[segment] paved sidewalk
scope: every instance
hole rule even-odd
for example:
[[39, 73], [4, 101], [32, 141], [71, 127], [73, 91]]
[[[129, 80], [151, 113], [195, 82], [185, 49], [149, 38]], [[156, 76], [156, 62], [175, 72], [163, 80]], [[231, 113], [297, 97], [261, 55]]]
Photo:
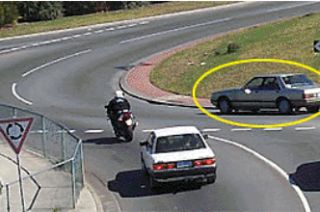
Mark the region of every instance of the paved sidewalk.
[[[36, 176], [33, 178], [28, 178], [23, 180], [23, 184], [25, 201], [25, 208], [27, 209], [31, 207], [31, 211], [84, 211], [82, 212], [100, 211], [97, 206], [100, 203], [96, 204], [97, 199], [91, 189], [86, 186], [81, 193], [75, 209], [72, 209], [72, 192], [71, 175], [58, 168]], [[16, 158], [14, 153], [7, 143], [0, 140], [0, 180], [2, 185], [9, 183], [18, 179], [17, 165], [15, 164]], [[32, 174], [52, 166], [52, 165], [49, 161], [24, 150], [22, 150], [20, 154], [20, 158], [22, 169], [22, 176], [28, 176], [28, 173]], [[19, 187], [18, 183], [10, 186], [10, 211], [22, 211]], [[7, 205], [6, 191], [3, 187], [0, 196], [0, 212], [6, 211]], [[33, 204], [33, 197], [38, 193], [38, 195]], [[37, 183], [41, 187], [38, 191]]]

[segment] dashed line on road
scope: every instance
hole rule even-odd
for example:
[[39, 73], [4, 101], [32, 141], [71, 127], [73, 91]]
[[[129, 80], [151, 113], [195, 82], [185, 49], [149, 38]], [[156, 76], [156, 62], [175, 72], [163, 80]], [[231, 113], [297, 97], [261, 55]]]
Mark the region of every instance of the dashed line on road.
[[[265, 157], [259, 153], [251, 149], [244, 145], [238, 143], [234, 141], [210, 135], [209, 138], [218, 141], [223, 142], [228, 144], [239, 148], [246, 152], [247, 152], [253, 155], [270, 166], [277, 171], [280, 175], [286, 179], [289, 184], [290, 180], [290, 179], [288, 174], [275, 163], [269, 159]], [[293, 184], [290, 184], [300, 199], [304, 208], [305, 212], [311, 212], [311, 209], [309, 204], [304, 194], [299, 187]]]
[[206, 129], [202, 129], [201, 132], [216, 132], [222, 130], [219, 128], [210, 128]]
[[317, 128], [314, 126], [310, 126], [308, 127], [295, 127], [295, 130], [297, 131], [308, 130], [312, 130]]
[[231, 131], [250, 131], [253, 129], [251, 128], [232, 128]]
[[277, 128], [265, 128], [262, 130], [267, 131], [280, 131], [284, 129], [281, 127]]
[[85, 130], [84, 133], [90, 134], [101, 133], [105, 131], [102, 129], [92, 129], [88, 130]]

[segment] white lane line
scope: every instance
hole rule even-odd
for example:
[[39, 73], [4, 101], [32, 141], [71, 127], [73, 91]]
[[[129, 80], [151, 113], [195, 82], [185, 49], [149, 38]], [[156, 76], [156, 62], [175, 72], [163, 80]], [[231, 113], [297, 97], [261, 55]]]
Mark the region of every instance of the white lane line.
[[308, 130], [312, 130], [317, 128], [315, 126], [311, 126], [309, 127], [295, 127], [295, 130], [297, 131]]
[[55, 64], [64, 60], [70, 59], [70, 58], [74, 57], [91, 52], [93, 50], [89, 49], [86, 49], [88, 50], [84, 50], [79, 52], [73, 53], [75, 54], [68, 55], [64, 57], [59, 58], [57, 59], [44, 64], [32, 69], [22, 74], [22, 77], [25, 77], [33, 73], [34, 72], [49, 66]]
[[145, 133], [151, 132], [155, 131], [153, 130], [155, 129], [145, 129], [141, 131]]
[[122, 26], [117, 26], [116, 29], [124, 29], [128, 27], [127, 25], [120, 25]]
[[84, 132], [88, 134], [101, 133], [105, 131], [101, 129], [92, 129], [90, 130], [85, 130]]
[[134, 24], [129, 24], [128, 27], [133, 27], [139, 24], [135, 23], [132, 23]]
[[267, 131], [280, 131], [284, 128], [278, 127], [280, 128], [265, 128], [262, 130]]
[[85, 36], [87, 36], [92, 34], [92, 32], [88, 32], [83, 34]]
[[253, 129], [251, 128], [232, 128], [231, 131], [250, 131]]
[[209, 25], [220, 23], [226, 21], [231, 20], [231, 18], [222, 18], [224, 19], [219, 19], [202, 23], [193, 25], [189, 25], [182, 27], [169, 30], [159, 32], [155, 33], [149, 34], [142, 36], [134, 38], [121, 41], [120, 44], [123, 44], [140, 40], [165, 34], [169, 33], [174, 32], [185, 30], [187, 29], [199, 27]]
[[12, 85], [12, 92], [15, 97], [19, 100], [28, 105], [31, 105], [34, 104], [30, 101], [25, 99], [18, 94], [16, 90], [17, 85], [18, 84], [14, 83]]
[[[245, 146], [234, 141], [233, 141], [218, 137], [209, 135], [208, 137], [212, 139], [226, 143], [232, 145], [241, 149], [253, 155], [273, 168], [278, 172], [279, 172], [281, 176], [282, 176], [289, 182], [290, 182], [289, 175], [275, 163], [269, 159], [265, 157], [259, 153]], [[305, 212], [311, 212], [310, 206], [306, 198], [303, 193], [299, 187], [293, 184], [291, 184], [291, 185], [297, 194], [301, 201], [304, 208]]]
[[209, 128], [211, 129], [207, 128], [209, 129], [202, 129], [201, 132], [216, 132], [222, 130], [219, 128]]
[[78, 38], [82, 36], [81, 34], [77, 34], [72, 36], [74, 38]]
[[147, 21], [143, 21], [138, 23], [141, 25], [149, 24], [151, 22]]
[[112, 31], [116, 29], [112, 27], [110, 28], [103, 29], [106, 31]]
[[104, 30], [98, 30], [93, 32], [96, 34], [98, 34], [104, 32]]
[[63, 41], [71, 39], [73, 37], [68, 36], [66, 37], [62, 37], [61, 40]]

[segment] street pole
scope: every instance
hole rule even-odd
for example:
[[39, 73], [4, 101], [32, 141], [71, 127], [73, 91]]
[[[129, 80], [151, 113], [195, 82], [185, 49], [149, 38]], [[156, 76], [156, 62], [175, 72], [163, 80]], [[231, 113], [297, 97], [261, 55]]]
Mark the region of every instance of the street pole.
[[19, 179], [20, 192], [21, 202], [22, 208], [22, 212], [25, 212], [25, 205], [24, 200], [23, 189], [21, 175], [21, 170], [20, 161], [19, 154], [16, 154], [17, 158], [18, 171]]

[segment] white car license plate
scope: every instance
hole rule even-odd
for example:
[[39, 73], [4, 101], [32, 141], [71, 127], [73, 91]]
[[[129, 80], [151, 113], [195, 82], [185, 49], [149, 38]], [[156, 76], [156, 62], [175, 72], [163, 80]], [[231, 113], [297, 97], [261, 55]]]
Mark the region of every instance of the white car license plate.
[[190, 161], [182, 161], [177, 163], [177, 168], [187, 168], [192, 166], [192, 162]]

